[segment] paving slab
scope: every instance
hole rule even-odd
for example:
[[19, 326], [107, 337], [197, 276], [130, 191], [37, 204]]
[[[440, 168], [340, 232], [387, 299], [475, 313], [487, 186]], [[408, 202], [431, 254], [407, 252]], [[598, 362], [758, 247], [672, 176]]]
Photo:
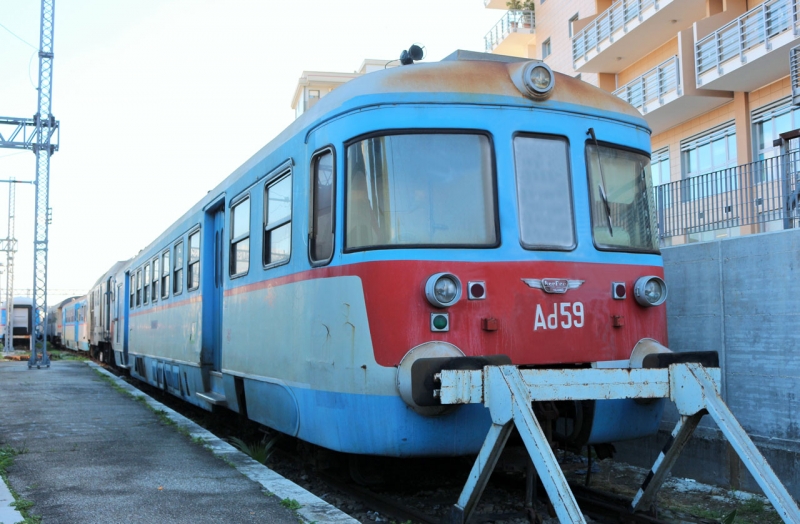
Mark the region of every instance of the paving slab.
[[[54, 361], [49, 369], [27, 369], [27, 363], [0, 362], [0, 446], [8, 446], [19, 452], [8, 472], [9, 485], [23, 498], [34, 503], [29, 513], [41, 516], [44, 523], [129, 523], [147, 522], [238, 523], [357, 522], [350, 517], [255, 461], [185, 418], [93, 364], [70, 361]], [[303, 506], [296, 513], [279, 504], [283, 498], [293, 498]], [[148, 406], [165, 412], [175, 425], [165, 424]], [[143, 402], [137, 402], [133, 395], [142, 397]]]

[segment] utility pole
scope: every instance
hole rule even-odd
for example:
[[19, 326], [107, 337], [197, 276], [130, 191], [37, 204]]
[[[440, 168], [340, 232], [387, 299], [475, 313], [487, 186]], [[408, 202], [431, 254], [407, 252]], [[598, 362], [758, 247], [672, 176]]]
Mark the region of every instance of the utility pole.
[[13, 343], [13, 308], [14, 286], [14, 259], [18, 243], [15, 237], [15, 190], [16, 184], [22, 183], [29, 184], [33, 184], [33, 181], [19, 181], [12, 178], [8, 180], [0, 180], [0, 183], [9, 183], [9, 189], [8, 236], [4, 239], [0, 239], [0, 252], [6, 252], [6, 322], [4, 334], [4, 352], [11, 352], [14, 350]]
[[[54, 13], [54, 0], [42, 0], [40, 27], [38, 110], [32, 119], [0, 117], [0, 148], [31, 149], [36, 156], [34, 251], [33, 304], [33, 330], [31, 334], [31, 356], [28, 364], [29, 368], [50, 365], [44, 328], [46, 323], [47, 303], [47, 279], [48, 233], [50, 219], [49, 196], [50, 157], [57, 151], [60, 125], [51, 112], [52, 91]], [[40, 356], [36, 343], [36, 338], [41, 338], [42, 350]], [[1, 132], [6, 129], [10, 129], [5, 135]]]

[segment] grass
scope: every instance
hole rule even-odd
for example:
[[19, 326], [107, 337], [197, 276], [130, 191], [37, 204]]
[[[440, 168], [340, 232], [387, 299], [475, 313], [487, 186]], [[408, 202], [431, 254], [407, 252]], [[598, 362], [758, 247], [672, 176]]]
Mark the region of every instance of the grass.
[[291, 510], [298, 510], [303, 506], [299, 502], [294, 499], [285, 498], [280, 501], [281, 506]]
[[0, 478], [7, 484], [10, 492], [16, 501], [10, 504], [22, 515], [24, 524], [39, 524], [43, 519], [39, 516], [31, 514], [29, 510], [35, 505], [32, 501], [22, 498], [8, 483], [7, 470], [13, 463], [15, 457], [26, 452], [26, 450], [16, 450], [8, 446], [0, 447]]
[[238, 449], [253, 459], [262, 464], [265, 464], [274, 450], [273, 448], [281, 436], [277, 434], [270, 439], [265, 435], [262, 441], [249, 444], [237, 437], [231, 437], [231, 443]]

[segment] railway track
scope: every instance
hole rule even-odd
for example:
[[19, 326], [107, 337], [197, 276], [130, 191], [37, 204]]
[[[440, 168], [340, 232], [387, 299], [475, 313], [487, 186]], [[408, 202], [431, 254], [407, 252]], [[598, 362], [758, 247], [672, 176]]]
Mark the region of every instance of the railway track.
[[[308, 449], [308, 445], [299, 446], [291, 437], [285, 437], [283, 443], [269, 461], [270, 468], [328, 501], [362, 522], [384, 522], [434, 524], [446, 522], [450, 509], [457, 499], [465, 481], [468, 462], [462, 459], [419, 461], [404, 461], [389, 459], [376, 459], [385, 477], [393, 479], [389, 482], [376, 482], [372, 488], [359, 485], [349, 477], [345, 460], [340, 460], [339, 467], [321, 469], [311, 466], [306, 453], [301, 453], [297, 449]], [[492, 523], [524, 524], [530, 522], [547, 523], [558, 522], [548, 510], [544, 496], [530, 509], [520, 504], [524, 497], [524, 477], [500, 473], [493, 476], [481, 505], [470, 521], [475, 524]], [[207, 412], [185, 403], [161, 390], [128, 378], [129, 383], [196, 422], [223, 439], [238, 438], [256, 440], [263, 428], [254, 423], [241, 420], [235, 413], [222, 411], [212, 419]], [[571, 486], [578, 502], [589, 522], [635, 524], [667, 524], [676, 520], [663, 520], [651, 515], [629, 513], [630, 499], [618, 495], [601, 492], [576, 484]], [[716, 524], [717, 520], [682, 516], [679, 521], [700, 524]], [[425, 462], [436, 464], [427, 475], [424, 467], [408, 468], [408, 463], [419, 464]], [[118, 376], [124, 376], [119, 370], [97, 362]], [[341, 454], [326, 452], [326, 456], [340, 456]], [[540, 485], [537, 491], [541, 496], [545, 492]], [[413, 482], [414, 474], [419, 481]]]

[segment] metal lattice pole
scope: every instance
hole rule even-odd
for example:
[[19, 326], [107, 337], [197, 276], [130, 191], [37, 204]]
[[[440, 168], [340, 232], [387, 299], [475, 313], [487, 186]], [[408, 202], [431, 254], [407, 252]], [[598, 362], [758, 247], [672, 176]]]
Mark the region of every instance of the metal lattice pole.
[[[33, 313], [33, 330], [31, 334], [31, 355], [28, 365], [30, 367], [50, 366], [46, 338], [44, 334], [47, 310], [47, 268], [48, 250], [50, 157], [56, 149], [51, 144], [51, 139], [57, 127], [51, 111], [52, 91], [54, 11], [55, 0], [42, 0], [39, 65], [38, 109], [35, 120], [37, 139], [34, 148], [36, 156], [36, 180], [35, 184], [36, 204], [34, 251]], [[35, 339], [41, 339], [42, 348], [40, 357]]]
[[15, 231], [15, 191], [16, 181], [12, 179], [9, 185], [9, 204], [8, 227], [6, 259], [6, 321], [4, 339], [4, 351], [9, 352], [13, 351], [13, 300], [14, 278], [14, 255], [16, 250]]

